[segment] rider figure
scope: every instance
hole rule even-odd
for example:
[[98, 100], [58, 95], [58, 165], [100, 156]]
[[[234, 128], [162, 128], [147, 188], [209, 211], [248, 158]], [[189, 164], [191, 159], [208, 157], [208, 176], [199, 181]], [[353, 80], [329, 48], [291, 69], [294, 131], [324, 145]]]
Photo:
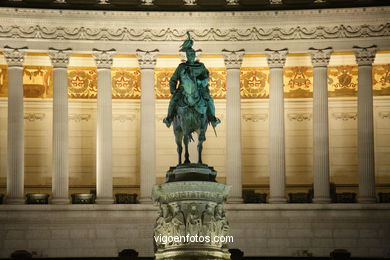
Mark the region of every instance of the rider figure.
[[[183, 97], [183, 81], [182, 77], [183, 73], [185, 73], [190, 76], [193, 81], [195, 82], [201, 96], [205, 102], [207, 106], [207, 116], [208, 120], [212, 125], [215, 128], [216, 125], [220, 123], [219, 119], [215, 117], [215, 108], [213, 100], [210, 94], [208, 85], [209, 77], [209, 72], [206, 68], [202, 62], [195, 61], [195, 51], [192, 47], [193, 41], [189, 39], [184, 42], [180, 51], [186, 51], [187, 62], [179, 64], [169, 82], [170, 87], [170, 91], [172, 95], [169, 105], [167, 117], [163, 121], [167, 127], [170, 127], [176, 112], [176, 108], [180, 99]], [[178, 87], [177, 86], [178, 80], [180, 83]]]

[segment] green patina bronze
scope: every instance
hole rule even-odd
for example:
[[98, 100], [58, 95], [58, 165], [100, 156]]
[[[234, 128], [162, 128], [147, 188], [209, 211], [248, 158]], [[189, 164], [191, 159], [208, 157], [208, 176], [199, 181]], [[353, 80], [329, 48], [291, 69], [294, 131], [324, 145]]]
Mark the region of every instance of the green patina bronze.
[[178, 158], [179, 164], [182, 164], [181, 153], [182, 155], [182, 142], [185, 146], [185, 159], [184, 163], [190, 163], [188, 149], [188, 145], [192, 139], [192, 133], [196, 132], [198, 135], [198, 163], [202, 163], [202, 144], [206, 139], [205, 135], [209, 122], [214, 129], [220, 123], [219, 119], [215, 117], [215, 108], [213, 99], [210, 95], [209, 86], [209, 72], [203, 63], [195, 61], [196, 52], [192, 47], [194, 42], [190, 38], [190, 34], [186, 33], [189, 39], [185, 40], [180, 50], [186, 53], [187, 61], [183, 63], [179, 64], [170, 80], [170, 91], [172, 95], [169, 105], [167, 117], [163, 121], [169, 128], [173, 122], [173, 128], [177, 145]]

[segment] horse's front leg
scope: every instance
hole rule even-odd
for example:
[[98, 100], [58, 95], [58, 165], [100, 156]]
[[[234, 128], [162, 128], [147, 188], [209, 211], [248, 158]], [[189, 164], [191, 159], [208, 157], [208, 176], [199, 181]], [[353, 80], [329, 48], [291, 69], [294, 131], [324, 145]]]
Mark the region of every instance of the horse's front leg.
[[197, 147], [198, 153], [198, 162], [199, 164], [203, 164], [202, 159], [203, 142], [204, 141], [199, 140], [198, 143]]
[[178, 163], [179, 165], [182, 164], [182, 148], [183, 150], [182, 143], [182, 135], [178, 134], [176, 134], [175, 139], [177, 146], [178, 159]]
[[185, 149], [185, 159], [184, 163], [187, 164], [185, 163], [190, 163], [189, 156], [188, 146], [189, 142], [189, 138], [188, 136], [184, 136], [184, 140], [183, 138]]

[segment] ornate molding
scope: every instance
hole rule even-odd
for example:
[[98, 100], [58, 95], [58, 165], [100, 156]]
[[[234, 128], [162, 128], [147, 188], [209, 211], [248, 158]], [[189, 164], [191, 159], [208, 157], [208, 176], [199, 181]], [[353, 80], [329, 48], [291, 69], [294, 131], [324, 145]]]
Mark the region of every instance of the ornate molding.
[[25, 53], [25, 51], [27, 48], [28, 47], [17, 48], [13, 48], [6, 45], [5, 47], [4, 45], [4, 49], [3, 53], [7, 63], [9, 67], [22, 67], [23, 65]]
[[193, 6], [197, 5], [197, 0], [183, 0], [184, 4], [185, 5], [189, 6]]
[[141, 5], [154, 5], [154, 2], [153, 4], [154, 0], [141, 0]]
[[24, 119], [30, 122], [33, 122], [39, 120], [41, 121], [45, 118], [45, 114], [43, 113], [24, 113]]
[[235, 51], [231, 51], [224, 49], [222, 51], [223, 58], [224, 56], [224, 61], [226, 68], [231, 69], [238, 69], [241, 67], [243, 59], [244, 53], [245, 55], [245, 51], [246, 50], [242, 49]]
[[112, 48], [113, 49], [107, 50], [99, 50], [94, 48], [92, 54], [96, 63], [97, 67], [97, 68], [101, 69], [106, 68], [106, 69], [110, 69], [113, 63], [113, 56], [116, 52], [116, 50]]
[[239, 5], [239, 0], [226, 0], [227, 5]]
[[300, 122], [307, 121], [311, 121], [312, 117], [312, 114], [308, 113], [288, 113], [287, 116], [290, 121], [295, 121]]
[[[253, 41], [276, 40], [308, 40], [331, 39], [344, 39], [357, 38], [380, 37], [390, 36], [390, 23], [370, 25], [365, 24], [357, 25], [347, 25], [341, 24], [337, 25], [301, 26], [268, 27], [255, 26], [243, 28], [232, 27], [223, 29], [209, 28], [191, 30], [191, 37], [196, 41]], [[42, 39], [47, 40], [79, 40], [102, 41], [181, 41], [185, 38], [187, 29], [173, 29], [171, 28], [155, 29], [146, 28], [142, 29], [136, 29], [131, 27], [119, 26], [110, 28], [104, 27], [97, 27], [75, 26], [68, 25], [64, 26], [36, 25], [0, 25], [0, 38]]]
[[279, 5], [283, 4], [282, 0], [270, 0], [270, 4], [273, 5]]
[[138, 49], [137, 48], [136, 53], [137, 59], [139, 64], [141, 68], [145, 69], [146, 68], [151, 68], [153, 69], [155, 67], [156, 63], [157, 56], [159, 52], [159, 50], [157, 49], [150, 51], [146, 51]]
[[330, 47], [322, 49], [318, 49], [310, 47], [308, 52], [309, 52], [311, 56], [311, 60], [314, 67], [326, 67], [329, 63], [331, 55], [331, 54], [333, 51], [334, 50]]
[[359, 65], [372, 65], [372, 64], [374, 61], [376, 54], [377, 46], [375, 45], [373, 45], [369, 47], [363, 47], [353, 46], [354, 51], [356, 59], [356, 63]]
[[89, 114], [70, 114], [68, 117], [70, 121], [80, 122], [82, 121], [86, 121], [86, 122], [90, 120], [91, 119], [91, 115]]
[[52, 64], [54, 68], [67, 68], [69, 64], [69, 59], [71, 54], [72, 48], [62, 49], [49, 48], [49, 53], [48, 53]]
[[266, 114], [243, 114], [242, 118], [247, 122], [248, 121], [255, 122], [262, 121], [266, 121], [268, 119], [268, 115]]
[[119, 121], [120, 123], [124, 123], [126, 121], [134, 121], [136, 117], [134, 114], [129, 115], [127, 114], [115, 114], [117, 115], [113, 115], [113, 120], [115, 121]]
[[379, 117], [382, 119], [390, 119], [390, 111], [382, 111], [378, 113]]
[[270, 68], [280, 68], [284, 67], [286, 60], [288, 52], [288, 49], [286, 48], [279, 50], [272, 50], [268, 48], [265, 51], [267, 58], [267, 62]]
[[347, 121], [350, 120], [356, 120], [357, 118], [357, 113], [355, 112], [334, 112], [336, 113], [332, 113], [332, 117], [337, 120]]

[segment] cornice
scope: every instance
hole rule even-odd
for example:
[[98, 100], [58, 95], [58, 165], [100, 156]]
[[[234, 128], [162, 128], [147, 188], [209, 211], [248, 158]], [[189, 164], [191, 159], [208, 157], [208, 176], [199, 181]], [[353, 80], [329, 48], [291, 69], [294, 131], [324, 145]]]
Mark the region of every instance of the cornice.
[[92, 41], [135, 42], [139, 41], [160, 42], [182, 42], [186, 37], [186, 32], [190, 30], [193, 40], [200, 42], [221, 42], [225, 41], [234, 42], [308, 40], [325, 40], [390, 37], [390, 7], [371, 7], [363, 8], [275, 11], [231, 12], [146, 12], [94, 11], [37, 9], [0, 8], [0, 39], [51, 40]]
[[50, 9], [18, 8], [0, 7], [0, 16], [9, 16], [13, 17], [18, 16], [26, 18], [35, 18], [37, 14], [41, 18], [51, 17], [60, 18], [75, 18], [88, 19], [88, 16], [98, 18], [105, 18], [109, 19], [113, 18], [124, 19], [134, 18], [134, 16], [151, 18], [156, 17], [213, 17], [217, 16], [230, 17], [274, 17], [304, 15], [329, 17], [328, 14], [336, 15], [340, 14], [341, 15], [349, 14], [358, 15], [381, 15], [385, 16], [390, 13], [390, 6], [383, 6], [379, 7], [367, 7], [345, 8], [319, 9], [288, 10], [251, 11], [232, 11], [212, 12], [208, 11], [196, 12], [185, 11], [181, 12], [171, 12], [161, 11], [157, 12], [137, 11], [110, 11], [88, 10], [72, 10]]
[[[382, 37], [390, 36], [390, 23], [385, 24], [367, 25], [340, 25], [326, 26], [322, 25], [316, 26], [299, 26], [264, 28], [258, 27], [219, 29], [211, 28], [191, 30], [192, 38], [196, 41], [243, 41], [288, 40], [332, 39]], [[174, 29], [170, 28], [162, 29], [153, 29], [149, 28], [137, 29], [126, 27], [106, 28], [108, 27], [92, 28], [81, 26], [56, 27], [49, 25], [8, 25], [4, 24], [0, 26], [0, 38], [42, 39], [43, 40], [76, 40], [107, 41], [182, 41], [185, 37], [186, 33], [189, 29]]]

